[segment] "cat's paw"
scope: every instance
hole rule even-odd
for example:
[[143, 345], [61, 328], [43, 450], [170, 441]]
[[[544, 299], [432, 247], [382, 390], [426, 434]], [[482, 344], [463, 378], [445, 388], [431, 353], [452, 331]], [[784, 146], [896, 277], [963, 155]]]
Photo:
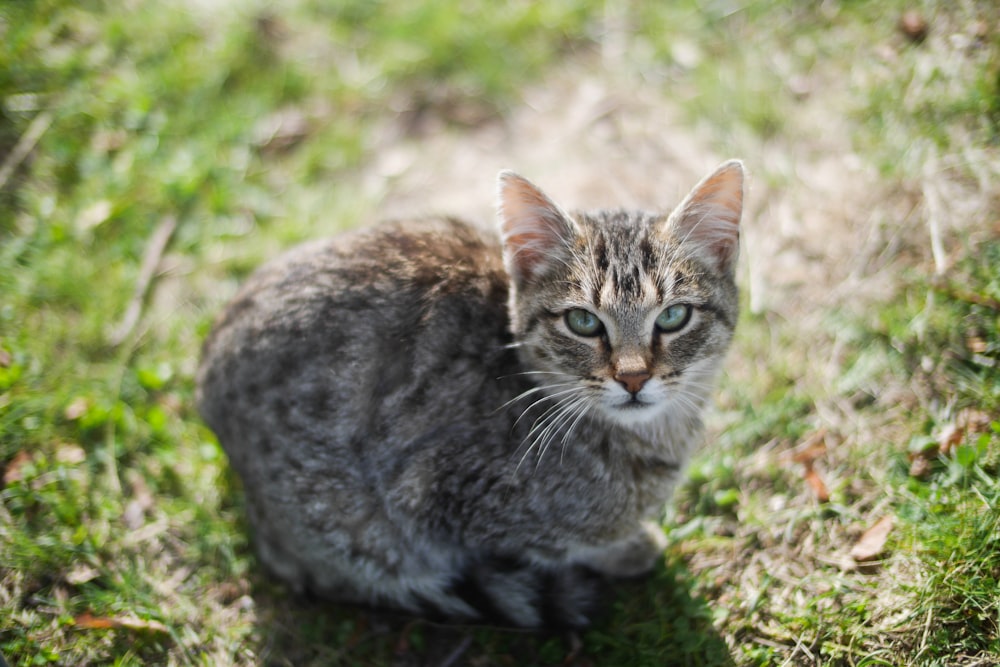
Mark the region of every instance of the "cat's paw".
[[662, 555], [667, 543], [665, 535], [659, 525], [652, 521], [642, 521], [638, 531], [628, 538], [602, 547], [592, 547], [577, 553], [577, 561], [605, 575], [614, 578], [628, 578], [641, 576], [652, 570], [658, 560]]

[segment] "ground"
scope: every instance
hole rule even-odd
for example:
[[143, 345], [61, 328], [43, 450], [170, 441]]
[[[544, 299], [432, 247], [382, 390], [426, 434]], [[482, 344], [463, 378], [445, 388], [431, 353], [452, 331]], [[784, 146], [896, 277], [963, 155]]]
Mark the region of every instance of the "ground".
[[[218, 1], [167, 9], [139, 1], [124, 8], [51, 2], [0, 8], [0, 341], [0, 648], [10, 664], [538, 665], [1000, 664], [1000, 217], [1000, 17], [991, 3], [826, 3], [802, 8], [777, 2], [636, 4], [342, 3], [291, 2], [280, 15], [262, 4]], [[703, 174], [731, 156], [744, 160], [750, 176], [739, 276], [745, 306], [705, 442], [664, 521], [671, 541], [653, 578], [621, 586], [607, 619], [586, 634], [542, 636], [480, 628], [454, 628], [295, 600], [259, 571], [247, 543], [239, 484], [191, 405], [198, 346], [219, 309], [253, 267], [293, 243], [386, 218], [445, 212], [492, 225], [495, 175], [515, 168], [567, 207], [672, 207]]]

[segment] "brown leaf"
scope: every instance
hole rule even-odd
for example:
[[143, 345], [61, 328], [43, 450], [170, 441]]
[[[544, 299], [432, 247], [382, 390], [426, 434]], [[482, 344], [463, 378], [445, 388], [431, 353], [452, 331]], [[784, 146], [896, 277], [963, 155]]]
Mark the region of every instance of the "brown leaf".
[[15, 454], [13, 458], [8, 462], [4, 470], [3, 479], [4, 486], [8, 486], [16, 482], [23, 480], [23, 475], [22, 468], [27, 464], [32, 462], [31, 454], [25, 450], [21, 450]]
[[74, 617], [74, 623], [76, 627], [83, 629], [106, 629], [118, 627], [114, 619], [106, 617], [99, 617], [93, 616], [89, 611]]
[[815, 495], [818, 502], [823, 503], [829, 501], [830, 496], [828, 488], [822, 479], [811, 466], [804, 471], [804, 479]]
[[889, 515], [881, 518], [866, 531], [852, 548], [849, 555], [857, 562], [864, 562], [873, 560], [882, 554], [885, 543], [893, 525], [893, 517]]
[[168, 634], [170, 630], [163, 624], [154, 620], [145, 620], [130, 616], [118, 617], [97, 617], [87, 611], [73, 618], [76, 627], [83, 629], [126, 629], [134, 631]]
[[811, 434], [792, 450], [781, 457], [787, 462], [793, 462], [803, 466], [803, 479], [812, 491], [819, 502], [824, 503], [828, 501], [830, 496], [828, 488], [823, 480], [815, 470], [815, 462], [827, 453], [827, 429], [821, 428]]
[[808, 468], [811, 468], [814, 462], [826, 454], [827, 450], [826, 438], [827, 430], [822, 428], [808, 436], [805, 440], [794, 448], [790, 454], [790, 460], [804, 465]]

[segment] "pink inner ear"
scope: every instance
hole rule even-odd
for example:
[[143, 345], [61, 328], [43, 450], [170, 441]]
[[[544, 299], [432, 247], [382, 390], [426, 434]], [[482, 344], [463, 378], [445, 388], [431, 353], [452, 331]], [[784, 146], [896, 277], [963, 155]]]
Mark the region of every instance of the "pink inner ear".
[[743, 187], [743, 173], [742, 168], [738, 163], [732, 166], [728, 165], [716, 172], [696, 190], [698, 200], [706, 207], [713, 207], [717, 216], [734, 225], [738, 225], [742, 211]]
[[535, 186], [525, 179], [509, 171], [500, 173], [498, 211], [504, 246], [505, 261], [509, 273], [518, 281], [539, 275], [568, 244], [572, 231], [572, 224], [560, 208]]
[[703, 248], [715, 259], [720, 270], [731, 271], [739, 250], [739, 224], [742, 213], [744, 172], [741, 162], [731, 161], [724, 164], [695, 187], [671, 218], [681, 243]]

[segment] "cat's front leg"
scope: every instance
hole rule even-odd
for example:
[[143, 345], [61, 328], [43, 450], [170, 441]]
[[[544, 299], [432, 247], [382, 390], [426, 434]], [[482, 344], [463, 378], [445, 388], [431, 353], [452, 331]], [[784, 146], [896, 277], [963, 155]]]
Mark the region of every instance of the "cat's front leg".
[[589, 546], [576, 551], [572, 555], [574, 561], [614, 578], [626, 578], [639, 576], [649, 572], [662, 555], [667, 543], [666, 538], [660, 526], [655, 521], [647, 520], [640, 522], [638, 531], [626, 538], [603, 546]]

